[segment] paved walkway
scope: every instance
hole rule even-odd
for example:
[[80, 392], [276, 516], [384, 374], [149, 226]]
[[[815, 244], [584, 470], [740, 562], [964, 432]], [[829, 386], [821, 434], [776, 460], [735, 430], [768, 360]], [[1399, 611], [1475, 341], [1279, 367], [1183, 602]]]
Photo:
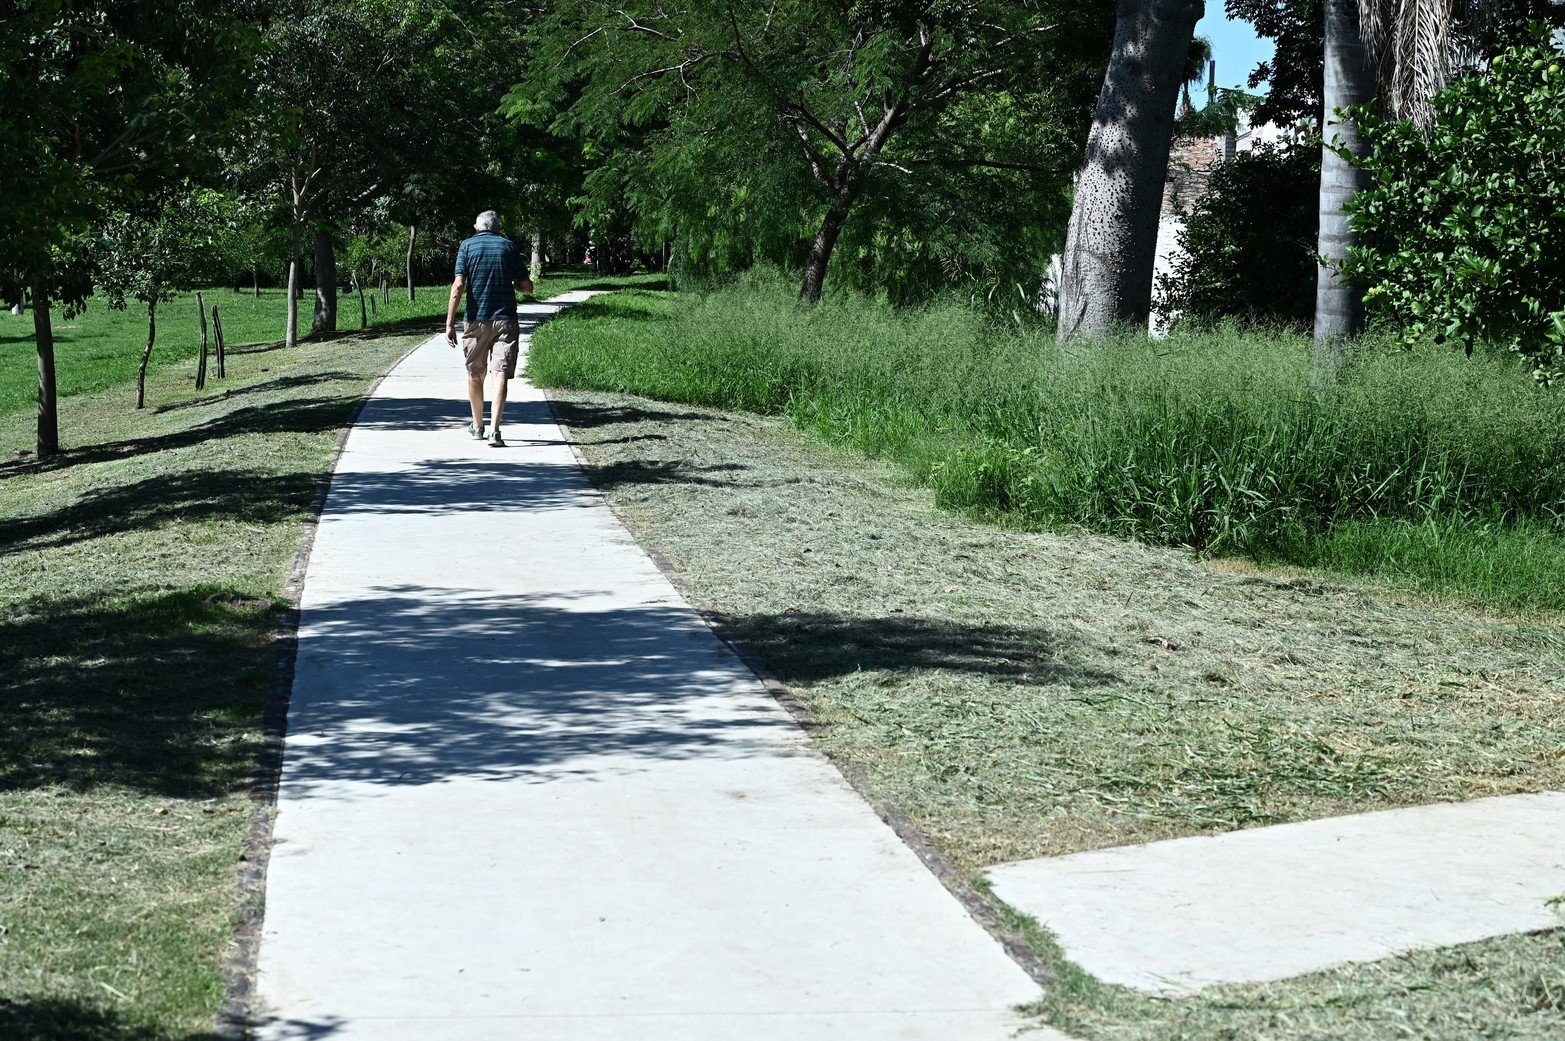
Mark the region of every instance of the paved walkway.
[[[511, 448], [495, 450], [464, 435], [458, 358], [437, 338], [402, 362], [367, 405], [341, 457], [310, 561], [257, 984], [264, 1039], [618, 1041], [882, 1041], [999, 1041], [1021, 1025], [1010, 1007], [1037, 997], [1033, 983], [811, 747], [791, 720], [702, 624], [588, 486], [539, 394], [518, 379], [505, 430]], [[533, 321], [558, 306], [528, 307]]]
[[1565, 920], [1555, 901], [1565, 890], [1565, 792], [1543, 792], [1352, 815], [1019, 862], [988, 870], [997, 896], [1054, 930], [1067, 956], [1100, 979], [1161, 993], [1175, 993], [1219, 983], [1283, 979], [1347, 962], [1371, 961], [1411, 951], [1557, 927]]

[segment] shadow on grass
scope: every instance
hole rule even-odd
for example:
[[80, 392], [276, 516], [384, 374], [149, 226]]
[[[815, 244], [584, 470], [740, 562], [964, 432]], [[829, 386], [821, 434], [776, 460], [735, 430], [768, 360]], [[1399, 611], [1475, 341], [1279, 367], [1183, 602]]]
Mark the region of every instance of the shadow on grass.
[[158, 475], [131, 484], [115, 485], [89, 492], [64, 507], [38, 515], [0, 522], [0, 558], [20, 553], [65, 546], [131, 531], [147, 531], [174, 523], [187, 524], [220, 519], [258, 524], [276, 522], [301, 513], [312, 500], [318, 480], [311, 474], [271, 474], [249, 469], [215, 470], [194, 469]]
[[235, 790], [248, 779], [255, 753], [249, 741], [235, 740], [235, 725], [258, 718], [267, 687], [269, 658], [257, 651], [270, 640], [277, 620], [273, 604], [201, 589], [111, 599], [52, 599], [0, 622], [0, 675], [4, 675], [4, 727], [0, 729], [0, 790], [58, 785], [81, 791], [106, 783], [176, 797], [210, 797]]
[[712, 487], [734, 487], [744, 483], [720, 476], [745, 472], [749, 469], [739, 464], [696, 465], [680, 461], [641, 461], [637, 460], [594, 466], [589, 469], [589, 478], [595, 486], [607, 491], [630, 485], [651, 485], [682, 484]]
[[341, 428], [356, 404], [348, 397], [315, 397], [243, 407], [202, 423], [170, 433], [129, 439], [76, 449], [68, 449], [59, 457], [0, 465], [0, 478], [18, 474], [51, 471], [84, 464], [98, 463], [199, 445], [225, 438], [252, 434], [317, 433]]
[[[130, 1022], [118, 1011], [73, 1000], [46, 998], [23, 1000], [0, 998], [0, 1038], [27, 1041], [221, 1041], [222, 1035], [209, 1031], [192, 1034], [175, 1034]], [[340, 1033], [341, 1023], [289, 1021], [272, 1028], [282, 1027], [278, 1037], [293, 1041], [324, 1041]]]
[[357, 374], [345, 371], [333, 371], [320, 373], [277, 377], [237, 388], [160, 406], [153, 410], [156, 415], [197, 407], [211, 406], [249, 396], [360, 378]]
[[851, 617], [822, 612], [788, 612], [769, 614], [723, 616], [721, 620], [783, 683], [815, 683], [862, 671], [916, 672], [941, 671], [995, 677], [1032, 685], [1066, 685], [1077, 689], [1121, 683], [1120, 676], [1070, 665], [1061, 658], [1070, 641], [1044, 629], [962, 625], [944, 619], [913, 616]]
[[651, 422], [678, 422], [711, 421], [719, 417], [703, 413], [633, 406], [600, 406], [555, 399], [551, 403], [555, 413], [563, 423], [572, 428], [587, 430], [605, 426]]

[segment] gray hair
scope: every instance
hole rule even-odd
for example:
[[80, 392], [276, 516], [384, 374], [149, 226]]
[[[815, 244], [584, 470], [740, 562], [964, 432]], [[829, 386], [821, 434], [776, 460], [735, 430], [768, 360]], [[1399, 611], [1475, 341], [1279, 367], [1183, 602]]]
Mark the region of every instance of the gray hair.
[[500, 222], [497, 212], [493, 210], [488, 210], [479, 214], [475, 222], [475, 229], [481, 231], [495, 231], [499, 228]]

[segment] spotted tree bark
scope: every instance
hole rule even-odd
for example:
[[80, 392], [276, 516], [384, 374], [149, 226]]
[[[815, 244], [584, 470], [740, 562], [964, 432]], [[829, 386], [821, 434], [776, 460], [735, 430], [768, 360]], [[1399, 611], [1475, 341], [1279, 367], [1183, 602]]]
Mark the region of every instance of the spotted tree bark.
[[312, 327], [312, 335], [337, 331], [337, 317], [338, 305], [337, 278], [333, 234], [328, 230], [317, 227], [314, 231], [314, 264], [316, 284], [315, 306]]
[[1195, 26], [1204, 13], [1204, 0], [1119, 0], [1112, 52], [1089, 137], [1085, 162], [1078, 182], [1063, 265], [1058, 332], [1062, 340], [1101, 336], [1120, 324], [1145, 327], [1150, 317], [1157, 232], [1178, 96]]
[[1341, 117], [1339, 110], [1373, 101], [1376, 95], [1376, 70], [1374, 60], [1361, 35], [1359, 0], [1325, 0], [1325, 72], [1323, 96], [1324, 141], [1319, 202], [1318, 251], [1323, 260], [1318, 272], [1314, 336], [1318, 361], [1335, 366], [1340, 365], [1346, 340], [1362, 331], [1364, 320], [1363, 293], [1338, 277], [1339, 266], [1357, 240], [1345, 207], [1357, 192], [1371, 183], [1367, 172], [1353, 166], [1338, 148], [1355, 157], [1367, 156], [1368, 144], [1352, 120]]

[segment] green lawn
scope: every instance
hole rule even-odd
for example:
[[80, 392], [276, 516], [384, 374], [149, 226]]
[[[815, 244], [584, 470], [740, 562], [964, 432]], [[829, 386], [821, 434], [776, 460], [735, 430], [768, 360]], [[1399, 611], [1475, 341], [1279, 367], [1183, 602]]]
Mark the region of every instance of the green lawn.
[[[146, 314], [138, 305], [118, 312], [95, 298], [82, 314], [68, 321], [55, 314], [58, 389], [61, 397], [104, 389], [133, 380], [146, 339]], [[281, 342], [285, 325], [286, 290], [266, 288], [258, 300], [248, 291], [236, 294], [230, 287], [204, 290], [205, 307], [218, 306], [228, 348]], [[0, 309], [0, 417], [36, 407], [37, 367], [31, 312], [19, 317]], [[200, 338], [195, 293], [159, 305], [156, 362], [188, 360], [188, 378], [194, 381]], [[411, 303], [404, 288], [393, 289], [384, 305], [377, 302], [371, 328], [395, 328], [411, 323], [442, 323], [450, 284], [420, 287]], [[541, 279], [536, 288], [541, 299], [586, 286], [635, 283], [638, 279], [601, 278], [586, 271], [571, 271]], [[358, 297], [345, 292], [339, 299], [339, 327], [346, 331], [359, 329]], [[307, 333], [314, 299], [308, 292], [301, 302], [301, 330]], [[70, 444], [69, 430], [62, 430], [63, 443]]]

